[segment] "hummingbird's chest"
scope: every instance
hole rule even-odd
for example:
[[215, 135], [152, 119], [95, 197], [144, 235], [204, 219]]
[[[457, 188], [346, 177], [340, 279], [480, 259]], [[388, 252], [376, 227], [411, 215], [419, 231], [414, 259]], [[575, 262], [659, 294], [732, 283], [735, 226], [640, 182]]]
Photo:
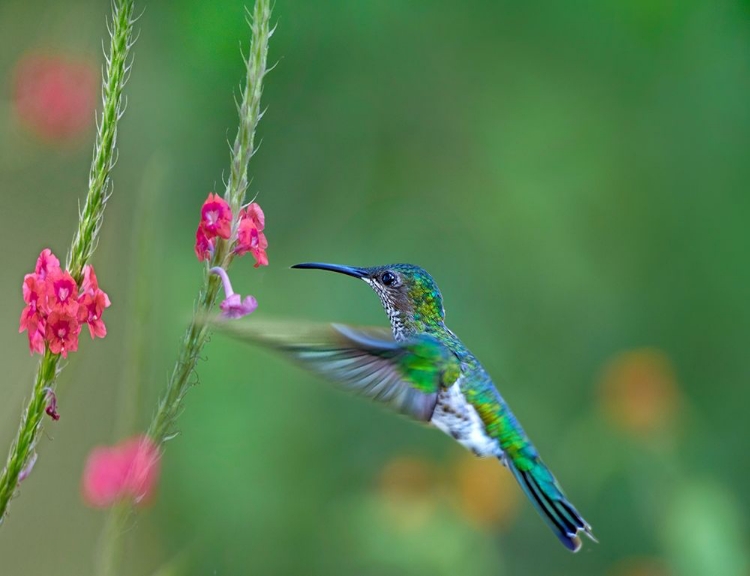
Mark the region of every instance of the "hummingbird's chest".
[[491, 456], [501, 458], [503, 454], [498, 442], [487, 434], [484, 424], [475, 408], [467, 401], [461, 389], [462, 376], [450, 387], [439, 392], [437, 403], [431, 419], [432, 424], [453, 438], [478, 456], [487, 457]]

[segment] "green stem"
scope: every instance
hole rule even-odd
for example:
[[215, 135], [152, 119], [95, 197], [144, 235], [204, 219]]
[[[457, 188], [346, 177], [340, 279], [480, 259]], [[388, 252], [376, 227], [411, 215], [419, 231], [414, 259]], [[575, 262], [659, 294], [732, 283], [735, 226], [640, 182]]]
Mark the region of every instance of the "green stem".
[[[166, 387], [159, 400], [147, 432], [148, 436], [163, 449], [164, 444], [175, 435], [175, 423], [182, 410], [184, 398], [193, 383], [196, 365], [209, 336], [209, 331], [203, 319], [212, 311], [216, 303], [221, 285], [220, 279], [207, 271], [214, 266], [230, 267], [233, 257], [233, 240], [220, 240], [210, 261], [204, 268], [203, 281], [194, 309], [193, 318], [185, 333], [178, 357]], [[239, 114], [239, 125], [230, 160], [231, 168], [229, 181], [224, 197], [232, 208], [233, 218], [232, 228], [234, 237], [237, 231], [240, 210], [245, 198], [248, 182], [247, 174], [249, 162], [255, 151], [254, 142], [256, 128], [261, 117], [260, 106], [263, 79], [266, 73], [268, 42], [272, 32], [270, 25], [271, 10], [269, 0], [257, 0], [250, 24], [252, 36], [249, 56], [246, 62], [246, 80], [238, 110]], [[124, 526], [133, 510], [129, 505], [125, 511], [119, 507], [110, 514], [103, 533], [97, 573], [101, 576], [113, 576], [120, 564]]]
[[46, 349], [38, 368], [31, 399], [25, 410], [17, 436], [11, 448], [6, 465], [0, 480], [0, 523], [2, 522], [10, 501], [16, 492], [19, 481], [19, 477], [24, 469], [31, 464], [33, 452], [40, 435], [47, 402], [47, 393], [46, 388], [52, 388], [58, 369], [59, 356]]
[[[144, 333], [148, 331], [153, 299], [153, 286], [150, 271], [156, 252], [153, 241], [159, 207], [157, 191], [161, 189], [165, 180], [165, 165], [163, 157], [156, 153], [146, 166], [136, 206], [136, 216], [132, 237], [132, 258], [130, 266], [130, 285], [127, 293], [133, 298], [128, 304], [132, 311], [126, 328], [127, 338], [125, 365], [120, 376], [114, 427], [114, 437], [121, 438], [133, 432], [137, 425], [138, 406], [143, 382], [147, 379], [148, 349]], [[123, 557], [123, 539], [120, 531], [127, 521], [130, 513], [130, 506], [121, 502], [109, 509], [97, 546], [95, 573], [100, 576], [110, 576], [115, 575]]]
[[[96, 248], [106, 203], [111, 193], [110, 172], [116, 160], [116, 143], [117, 125], [122, 114], [122, 92], [129, 72], [128, 55], [132, 46], [133, 0], [114, 0], [113, 5], [111, 40], [103, 82], [104, 105], [98, 127], [89, 179], [89, 187], [84, 206], [79, 215], [79, 222], [67, 260], [67, 267], [79, 286], [83, 278], [83, 268], [89, 261]], [[17, 492], [22, 472], [28, 473], [34, 457], [34, 451], [40, 437], [47, 399], [47, 388], [54, 389], [57, 377], [61, 369], [59, 356], [46, 349], [38, 368], [31, 398], [26, 408], [17, 434], [11, 446], [5, 467], [0, 478], [0, 524], [4, 519], [11, 499]]]
[[133, 44], [133, 17], [134, 5], [133, 0], [113, 0], [112, 24], [109, 53], [102, 89], [104, 105], [98, 125], [97, 135], [89, 177], [89, 188], [84, 206], [80, 213], [78, 228], [69, 250], [66, 267], [76, 281], [80, 284], [83, 276], [83, 268], [89, 261], [97, 245], [100, 228], [102, 223], [105, 205], [111, 194], [110, 173], [117, 159], [116, 146], [117, 127], [124, 110], [122, 104], [123, 88], [129, 76], [130, 68], [128, 57]]
[[[174, 435], [174, 424], [182, 409], [183, 399], [194, 381], [193, 377], [200, 354], [209, 336], [209, 330], [202, 320], [215, 307], [221, 283], [218, 277], [207, 272], [210, 267], [221, 266], [227, 270], [233, 258], [232, 248], [233, 240], [220, 240], [217, 244], [214, 255], [204, 270], [203, 284], [194, 309], [193, 319], [185, 334], [179, 354], [165, 391], [160, 399], [155, 413], [147, 433], [157, 444], [162, 445]], [[230, 177], [224, 197], [231, 206], [233, 214], [233, 229], [236, 234], [240, 209], [244, 201], [248, 183], [248, 164], [255, 151], [254, 142], [256, 128], [261, 117], [260, 106], [263, 79], [267, 71], [267, 61], [268, 43], [273, 31], [270, 27], [271, 8], [269, 0], [257, 0], [250, 23], [252, 34], [250, 50], [246, 65], [246, 79], [239, 108], [239, 127], [231, 153], [230, 162], [231, 166]]]
[[118, 572], [118, 567], [120, 566], [123, 555], [121, 532], [131, 513], [130, 507], [125, 502], [120, 502], [114, 506], [108, 515], [103, 529], [100, 535], [100, 542], [98, 547], [99, 553], [96, 559], [96, 574], [100, 576], [115, 576]]
[[200, 324], [198, 320], [212, 310], [217, 298], [220, 282], [217, 276], [210, 276], [206, 273], [204, 277], [205, 287], [201, 290], [194, 312], [193, 319], [185, 334], [182, 347], [165, 391], [159, 401], [158, 407], [147, 432], [148, 436], [161, 445], [173, 436], [173, 425], [182, 409], [182, 402], [191, 385], [193, 373], [203, 347], [208, 337], [208, 330], [204, 324]]

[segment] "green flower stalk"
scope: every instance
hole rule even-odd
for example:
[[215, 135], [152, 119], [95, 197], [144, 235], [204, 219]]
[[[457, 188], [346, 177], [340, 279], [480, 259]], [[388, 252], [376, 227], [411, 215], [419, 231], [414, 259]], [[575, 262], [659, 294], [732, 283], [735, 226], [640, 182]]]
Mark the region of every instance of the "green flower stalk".
[[161, 397], [147, 434], [157, 445], [162, 445], [175, 435], [174, 424], [182, 408], [183, 399], [193, 382], [193, 374], [202, 350], [209, 337], [209, 330], [205, 323], [199, 321], [214, 309], [222, 282], [219, 277], [209, 272], [210, 268], [219, 266], [227, 270], [235, 256], [235, 242], [240, 227], [242, 207], [248, 185], [248, 164], [255, 151], [255, 131], [262, 115], [260, 108], [263, 80], [267, 71], [267, 60], [268, 44], [273, 31], [270, 27], [271, 8], [269, 0], [256, 0], [252, 16], [248, 22], [251, 28], [252, 37], [249, 55], [246, 61], [246, 80], [238, 106], [239, 118], [239, 128], [230, 154], [231, 170], [224, 197], [231, 210], [231, 232], [226, 239], [222, 237], [217, 238], [204, 273], [203, 283], [194, 310], [193, 319], [185, 334], [179, 355], [165, 391]]
[[[238, 108], [239, 116], [239, 127], [230, 156], [231, 163], [230, 176], [223, 198], [210, 193], [208, 202], [221, 213], [221, 229], [210, 239], [204, 236], [205, 251], [196, 244], [196, 254], [200, 261], [206, 261], [202, 285], [195, 304], [193, 318], [185, 333], [178, 357], [166, 387], [160, 398], [146, 435], [156, 450], [163, 451], [164, 444], [175, 435], [175, 422], [181, 411], [184, 398], [193, 383], [193, 377], [198, 359], [210, 335], [204, 318], [215, 306], [222, 283], [221, 275], [210, 271], [218, 269], [225, 273], [235, 256], [251, 251], [258, 265], [266, 265], [264, 226], [264, 216], [259, 206], [253, 203], [243, 208], [248, 182], [248, 164], [255, 151], [255, 132], [261, 116], [260, 105], [263, 80], [267, 71], [268, 42], [273, 31], [270, 27], [271, 8], [268, 0], [257, 0], [249, 24], [251, 28], [251, 43], [249, 55], [246, 61], [246, 78]], [[100, 540], [96, 571], [101, 576], [117, 575], [123, 556], [123, 532], [136, 502], [127, 497], [111, 508]], [[249, 313], [255, 300], [250, 297], [243, 300], [229, 288], [227, 299], [222, 304], [222, 310], [230, 306], [232, 314]]]
[[[49, 403], [54, 400], [54, 390], [57, 378], [62, 368], [60, 357], [76, 349], [79, 327], [71, 317], [71, 305], [77, 308], [79, 304], [68, 299], [80, 289], [82, 298], [85, 291], [91, 298], [87, 305], [98, 311], [88, 321], [92, 336], [106, 334], [100, 317], [101, 309], [109, 305], [109, 299], [98, 288], [97, 281], [89, 262], [96, 248], [106, 203], [111, 193], [110, 173], [116, 161], [116, 144], [117, 126], [123, 112], [122, 94], [130, 69], [128, 57], [133, 44], [133, 0], [114, 0], [112, 6], [112, 24], [110, 30], [110, 45], [103, 77], [103, 107], [101, 118], [97, 118], [97, 132], [86, 200], [80, 213], [78, 227], [68, 255], [65, 272], [60, 271], [56, 258], [46, 249], [39, 261], [54, 262], [61, 285], [59, 310], [52, 311], [46, 320], [48, 325], [54, 323], [54, 337], [35, 336], [37, 342], [32, 342], [32, 331], [36, 335], [36, 321], [31, 316], [21, 321], [28, 324], [32, 350], [43, 354], [38, 369], [31, 397], [25, 411], [16, 437], [10, 449], [5, 467], [0, 478], [0, 524], [4, 519], [11, 499], [18, 491], [19, 482], [30, 473], [36, 459], [35, 449], [42, 431], [42, 422], [45, 412], [56, 415]], [[28, 288], [32, 299], [35, 289], [34, 283], [44, 278], [35, 274]]]
[[111, 40], [109, 54], [105, 53], [106, 65], [102, 87], [103, 107], [101, 119], [97, 118], [97, 135], [89, 178], [89, 189], [83, 209], [79, 215], [79, 224], [67, 258], [67, 268], [75, 280], [80, 283], [84, 266], [90, 260], [98, 242], [99, 233], [103, 218], [105, 205], [111, 193], [110, 173], [117, 160], [116, 141], [118, 123], [124, 112], [122, 101], [123, 90], [129, 76], [132, 63], [128, 62], [128, 57], [135, 40], [133, 36], [133, 0], [113, 0], [112, 27], [110, 33]]

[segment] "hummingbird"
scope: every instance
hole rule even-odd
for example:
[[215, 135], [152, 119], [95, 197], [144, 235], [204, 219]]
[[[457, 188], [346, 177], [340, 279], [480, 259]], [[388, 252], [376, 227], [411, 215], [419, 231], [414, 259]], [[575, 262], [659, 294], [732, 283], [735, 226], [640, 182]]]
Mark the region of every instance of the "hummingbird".
[[478, 456], [495, 458], [510, 471], [540, 516], [566, 548], [576, 553], [581, 547], [581, 532], [595, 542], [591, 528], [568, 499], [495, 386], [491, 378], [474, 355], [446, 325], [442, 295], [430, 274], [420, 267], [408, 263], [371, 267], [358, 267], [312, 262], [291, 266], [298, 269], [317, 269], [335, 272], [363, 280], [379, 297], [391, 325], [391, 334], [381, 329], [332, 324], [311, 329], [279, 330], [279, 325], [265, 326], [261, 323], [214, 323], [219, 329], [239, 338], [271, 347], [289, 356], [304, 367], [348, 389], [382, 403], [399, 413], [441, 430]]

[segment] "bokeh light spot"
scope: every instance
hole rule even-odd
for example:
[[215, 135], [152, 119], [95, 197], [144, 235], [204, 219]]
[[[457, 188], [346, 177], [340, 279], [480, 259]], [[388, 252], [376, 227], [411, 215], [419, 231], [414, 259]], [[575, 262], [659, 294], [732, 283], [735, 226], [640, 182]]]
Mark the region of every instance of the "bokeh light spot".
[[496, 459], [482, 459], [468, 453], [457, 462], [455, 468], [456, 490], [456, 499], [460, 512], [472, 525], [484, 529], [497, 528], [506, 529], [517, 516], [521, 494], [513, 477]]
[[621, 353], [608, 362], [604, 369], [600, 382], [601, 408], [612, 425], [628, 433], [641, 436], [666, 428], [673, 422], [678, 406], [679, 395], [674, 368], [666, 354], [656, 349], [640, 349]]

